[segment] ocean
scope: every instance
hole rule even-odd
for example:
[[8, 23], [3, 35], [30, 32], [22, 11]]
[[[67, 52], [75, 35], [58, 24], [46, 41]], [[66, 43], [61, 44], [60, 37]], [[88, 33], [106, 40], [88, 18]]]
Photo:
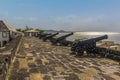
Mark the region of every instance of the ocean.
[[[118, 44], [120, 44], [120, 33], [116, 32], [74, 32], [74, 35], [71, 36], [66, 39], [69, 40], [74, 41], [75, 39], [84, 38], [91, 38], [100, 36], [104, 35], [108, 35], [108, 39], [105, 40], [109, 41], [113, 41]], [[62, 33], [59, 35], [63, 35], [67, 33]]]

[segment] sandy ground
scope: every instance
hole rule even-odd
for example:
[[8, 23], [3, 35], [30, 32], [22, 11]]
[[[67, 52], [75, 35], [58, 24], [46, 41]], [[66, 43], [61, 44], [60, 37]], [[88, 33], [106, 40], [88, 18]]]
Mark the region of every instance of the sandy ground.
[[120, 67], [119, 63], [112, 60], [101, 58], [85, 58], [75, 57], [74, 55], [70, 55], [71, 51], [70, 52], [70, 47], [58, 46], [52, 46], [50, 42], [43, 42], [42, 40], [32, 37], [33, 38], [28, 37], [24, 37], [23, 40], [20, 50], [16, 56], [15, 63], [14, 61], [12, 72], [11, 70], [10, 79], [8, 80], [120, 80]]

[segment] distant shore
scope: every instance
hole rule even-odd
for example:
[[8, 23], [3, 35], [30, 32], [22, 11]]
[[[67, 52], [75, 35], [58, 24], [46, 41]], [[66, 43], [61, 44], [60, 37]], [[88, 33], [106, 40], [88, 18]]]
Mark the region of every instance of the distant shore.
[[[66, 39], [73, 41], [74, 39], [78, 39], [82, 37], [89, 38], [100, 36], [104, 35], [108, 35], [108, 39], [106, 40], [111, 41], [112, 41], [116, 43], [116, 44], [120, 44], [120, 33], [118, 32], [74, 32], [74, 35], [73, 35]], [[63, 35], [69, 32], [61, 32], [60, 36], [61, 35]]]

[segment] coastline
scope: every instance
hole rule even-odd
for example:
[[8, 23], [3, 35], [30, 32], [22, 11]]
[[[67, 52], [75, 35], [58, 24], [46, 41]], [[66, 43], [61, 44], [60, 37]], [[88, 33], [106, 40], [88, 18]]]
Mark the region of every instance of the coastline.
[[[120, 33], [118, 32], [74, 32], [74, 35], [71, 36], [67, 38], [68, 40], [73, 41], [74, 39], [78, 39], [82, 37], [89, 38], [91, 38], [104, 35], [108, 35], [108, 39], [104, 41], [112, 41], [116, 43], [114, 44], [120, 44]], [[63, 34], [65, 34], [64, 32]]]

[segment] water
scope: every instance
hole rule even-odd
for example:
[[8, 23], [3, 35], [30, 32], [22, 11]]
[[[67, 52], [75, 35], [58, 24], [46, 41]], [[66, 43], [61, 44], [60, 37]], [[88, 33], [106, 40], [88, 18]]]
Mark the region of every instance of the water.
[[108, 39], [106, 40], [113, 41], [116, 43], [119, 43], [120, 45], [120, 33], [114, 32], [75, 32], [74, 36], [80, 36], [78, 37], [83, 36], [84, 36], [88, 38], [100, 36], [105, 35], [105, 34], [108, 35]]
[[[108, 35], [108, 39], [106, 40], [110, 41], [114, 41], [115, 43], [119, 43], [120, 45], [120, 33], [114, 32], [75, 32], [74, 35], [73, 35], [68, 38], [67, 39], [72, 41], [76, 39], [78, 39], [82, 37], [83, 38], [90, 38], [100, 36], [107, 34]], [[62, 33], [59, 35], [63, 35], [67, 33]]]

